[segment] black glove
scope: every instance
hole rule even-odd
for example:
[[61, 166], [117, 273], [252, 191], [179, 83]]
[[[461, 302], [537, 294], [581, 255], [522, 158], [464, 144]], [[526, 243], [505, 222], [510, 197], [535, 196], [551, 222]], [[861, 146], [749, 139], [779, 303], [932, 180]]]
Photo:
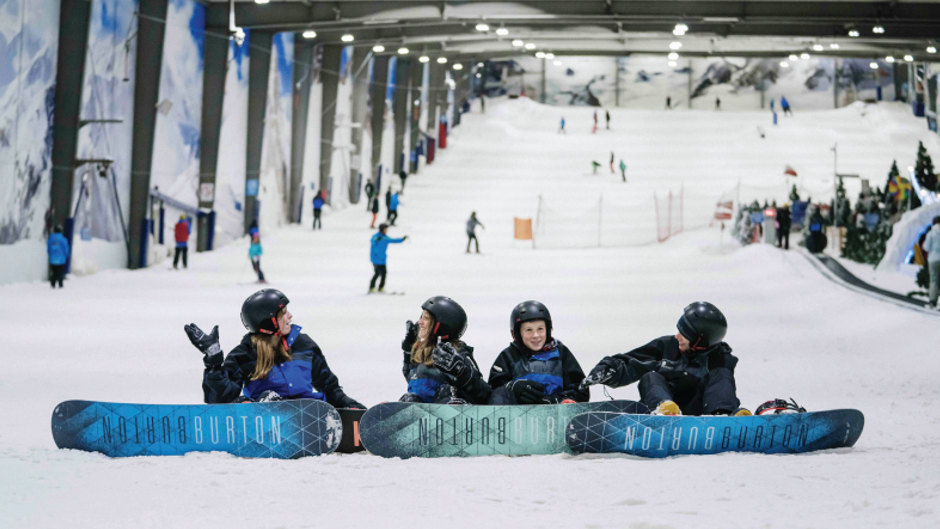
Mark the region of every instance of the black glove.
[[566, 400], [571, 402], [575, 402], [571, 395], [563, 392], [557, 392], [543, 398], [542, 401], [548, 404], [559, 404]]
[[347, 396], [344, 398], [344, 402], [342, 408], [347, 409], [351, 409], [364, 410], [368, 408], [366, 406], [351, 398]]
[[406, 239], [407, 241], [408, 235], [406, 235], [402, 237], [402, 238], [403, 243]]
[[223, 356], [219, 342], [218, 329], [218, 325], [214, 326], [212, 330], [209, 334], [204, 333], [197, 325], [192, 323], [184, 325], [184, 329], [192, 344], [205, 355], [204, 362], [207, 367], [217, 367], [222, 365], [223, 361]]
[[519, 403], [526, 404], [538, 404], [543, 402], [543, 398], [545, 398], [544, 385], [536, 381], [525, 379], [516, 379], [508, 384], [508, 389], [512, 392]]
[[273, 390], [266, 390], [260, 394], [256, 402], [272, 402], [279, 401], [283, 400], [280, 394]]
[[612, 381], [616, 375], [617, 369], [612, 360], [604, 358], [591, 370], [587, 377], [582, 380], [579, 388], [584, 389], [592, 385], [601, 384], [606, 384]]
[[456, 387], [465, 387], [469, 382], [472, 375], [472, 368], [464, 358], [456, 350], [452, 344], [448, 343], [444, 343], [436, 346], [432, 351], [433, 364], [448, 377]]
[[410, 352], [417, 338], [417, 325], [413, 321], [409, 320], [406, 323], [406, 334], [401, 344], [402, 350]]

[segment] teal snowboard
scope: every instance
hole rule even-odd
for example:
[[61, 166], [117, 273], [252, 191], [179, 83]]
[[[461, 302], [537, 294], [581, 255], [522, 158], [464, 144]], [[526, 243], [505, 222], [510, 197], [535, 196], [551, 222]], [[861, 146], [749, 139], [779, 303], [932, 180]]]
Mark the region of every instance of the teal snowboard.
[[638, 456], [656, 458], [678, 455], [711, 454], [726, 452], [752, 452], [768, 454], [808, 452], [818, 450], [853, 446], [861, 434], [864, 424], [863, 414], [854, 408], [816, 412], [751, 416], [662, 416], [591, 412], [574, 416], [567, 427], [567, 445], [574, 453], [624, 453]]
[[549, 405], [455, 405], [390, 402], [371, 407], [364, 415], [360, 423], [361, 442], [370, 453], [385, 457], [432, 457], [553, 454], [566, 452], [565, 429], [572, 416], [589, 411], [603, 411], [627, 413], [647, 413], [646, 405], [631, 401], [615, 400], [611, 401]]
[[342, 425], [339, 412], [327, 403], [311, 399], [258, 403], [178, 405], [139, 404], [73, 400], [62, 402], [53, 411], [51, 424], [54, 441], [58, 447], [98, 452], [114, 457], [168, 455], [180, 455], [192, 452], [227, 452], [241, 457], [289, 459], [331, 453], [339, 446], [342, 435]]

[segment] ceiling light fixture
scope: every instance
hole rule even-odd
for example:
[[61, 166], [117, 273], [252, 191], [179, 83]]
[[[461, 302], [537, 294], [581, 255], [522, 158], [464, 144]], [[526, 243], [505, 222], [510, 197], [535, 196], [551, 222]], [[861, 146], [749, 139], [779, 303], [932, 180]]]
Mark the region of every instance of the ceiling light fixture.
[[935, 46], [931, 45], [926, 47], [926, 52], [930, 54], [934, 54], [937, 53], [937, 49]]
[[536, 48], [536, 46], [535, 44], [530, 42], [525, 44], [524, 47], [527, 50], [532, 50]]
[[688, 30], [689, 28], [686, 24], [682, 23], [677, 23], [674, 28], [673, 30], [673, 34], [677, 36], [681, 36], [685, 34]]
[[255, 3], [258, 4], [268, 4], [270, 0], [255, 0]]
[[668, 60], [672, 61], [676, 61], [679, 57], [679, 54], [675, 52], [670, 52], [667, 56]]
[[439, 64], [446, 64], [448, 61], [449, 60], [445, 57], [438, 57], [436, 61]]
[[885, 61], [888, 63], [894, 63], [895, 61], [895, 57], [890, 55], [885, 57]]
[[344, 42], [352, 42], [354, 41], [354, 37], [351, 33], [346, 33], [341, 36], [341, 41]]
[[554, 66], [562, 66], [562, 61], [558, 60], [554, 60], [553, 62]]
[[805, 52], [804, 52], [800, 54], [800, 59], [803, 60], [809, 60], [811, 57], [809, 53]]
[[788, 58], [789, 58], [790, 61], [794, 61], [794, 62], [799, 60], [799, 56], [798, 56], [795, 54], [790, 54]]
[[512, 44], [513, 47], [520, 47], [524, 46], [525, 42], [519, 39], [514, 39], [511, 44]]
[[423, 55], [419, 57], [419, 62], [424, 63], [430, 62], [428, 61], [430, 60], [429, 57], [427, 55]]
[[903, 58], [905, 62], [913, 62], [914, 59], [912, 55], [910, 54], [906, 54]]
[[855, 29], [852, 29], [848, 31], [848, 36], [852, 38], [858, 38], [860, 35], [859, 31]]
[[677, 66], [677, 62], [675, 61], [668, 61], [667, 63], [669, 67], [675, 67]]
[[832, 49], [836, 50], [840, 49], [840, 45], [837, 43], [832, 43], [829, 45], [830, 49]]
[[488, 24], [484, 23], [480, 23], [476, 24], [475, 29], [480, 32], [486, 32], [490, 29]]
[[312, 30], [306, 30], [302, 32], [302, 37], [306, 39], [311, 39], [316, 38], [317, 34], [316, 31]]
[[406, 47], [400, 47], [399, 49], [398, 47], [397, 53], [400, 55], [405, 55], [409, 54], [410, 50]]
[[820, 52], [824, 50], [824, 47], [820, 44], [816, 44], [812, 46], [812, 49], [817, 52]]
[[873, 26], [872, 31], [873, 33], [878, 34], [883, 34], [885, 33], [885, 29], [881, 24]]
[[377, 44], [372, 47], [372, 51], [375, 53], [381, 53], [385, 51], [385, 46], [381, 44]]
[[456, 63], [451, 67], [455, 70], [459, 71], [463, 69], [463, 65], [460, 63]]
[[540, 59], [544, 59], [546, 56], [545, 52], [539, 51], [535, 53], [535, 57]]
[[674, 41], [669, 44], [669, 49], [674, 50], [678, 50], [682, 47], [682, 43], [678, 41]]
[[548, 52], [549, 53], [545, 53], [545, 58], [551, 60], [553, 60], [555, 57], [554, 53]]
[[509, 34], [509, 30], [503, 27], [502, 27], [495, 29], [495, 33], [500, 36], [505, 36]]
[[877, 62], [873, 61], [871, 62], [870, 62], [869, 66], [872, 70], [876, 70], [879, 69], [879, 66]]
[[780, 61], [779, 66], [783, 68], [788, 68], [790, 65], [788, 61], [784, 60], [782, 61]]

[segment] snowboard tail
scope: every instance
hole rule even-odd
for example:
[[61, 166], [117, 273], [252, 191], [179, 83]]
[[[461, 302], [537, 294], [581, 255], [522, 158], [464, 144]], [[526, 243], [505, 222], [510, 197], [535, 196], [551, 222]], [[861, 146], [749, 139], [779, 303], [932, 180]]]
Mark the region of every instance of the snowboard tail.
[[727, 452], [752, 452], [769, 454], [810, 452], [817, 450], [853, 446], [861, 434], [864, 424], [863, 414], [859, 410], [842, 409], [807, 413], [732, 417], [724, 416], [659, 416], [596, 412], [577, 415], [569, 423], [566, 436], [569, 449], [576, 453], [623, 453], [645, 457], [657, 458], [675, 455], [708, 454]]
[[364, 415], [360, 424], [361, 442], [370, 453], [385, 457], [431, 457], [550, 454], [566, 452], [565, 428], [572, 416], [591, 410], [634, 413], [648, 413], [648, 408], [641, 403], [621, 400], [615, 401], [550, 405], [457, 405], [392, 402], [372, 407]]
[[333, 452], [339, 446], [342, 435], [342, 425], [339, 413], [329, 404], [318, 400], [304, 399], [261, 403], [182, 405], [139, 404], [73, 400], [60, 403], [52, 413], [52, 433], [57, 447], [99, 452], [112, 457], [155, 455], [180, 455], [192, 452], [226, 452], [241, 457], [290, 459]]

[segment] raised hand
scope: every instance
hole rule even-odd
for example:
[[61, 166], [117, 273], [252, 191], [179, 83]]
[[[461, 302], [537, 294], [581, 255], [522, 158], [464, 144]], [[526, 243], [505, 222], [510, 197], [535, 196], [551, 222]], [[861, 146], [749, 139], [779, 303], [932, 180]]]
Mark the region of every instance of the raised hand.
[[218, 325], [215, 325], [210, 333], [206, 334], [203, 330], [193, 323], [184, 325], [184, 330], [193, 345], [205, 355], [204, 360], [207, 366], [217, 366], [222, 364], [223, 356], [219, 342]]
[[410, 351], [415, 342], [417, 338], [417, 326], [412, 320], [407, 320], [405, 324], [406, 328], [406, 333], [404, 338], [402, 342], [402, 349], [405, 351]]
[[584, 389], [592, 385], [601, 384], [606, 384], [612, 381], [616, 373], [616, 368], [605, 359], [602, 359], [600, 363], [592, 369], [586, 378], [584, 378], [580, 384], [580, 388]]

